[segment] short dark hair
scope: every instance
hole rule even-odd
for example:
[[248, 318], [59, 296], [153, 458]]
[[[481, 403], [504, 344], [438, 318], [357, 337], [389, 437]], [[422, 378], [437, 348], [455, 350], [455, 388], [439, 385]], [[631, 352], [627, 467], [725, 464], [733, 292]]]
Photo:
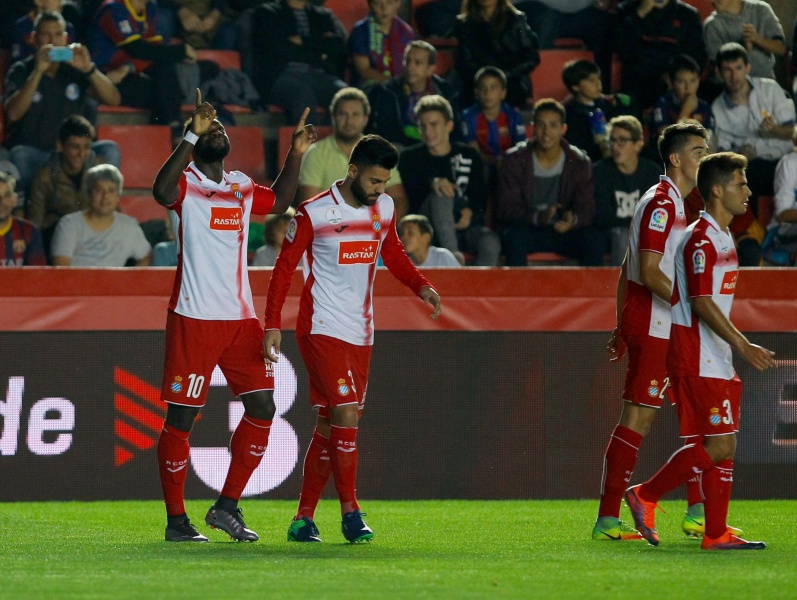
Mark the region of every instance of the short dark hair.
[[47, 10], [40, 13], [36, 18], [34, 22], [34, 32], [38, 34], [40, 24], [48, 22], [56, 22], [61, 24], [66, 32], [66, 21], [60, 12]]
[[694, 73], [700, 76], [701, 72], [701, 68], [693, 57], [687, 54], [679, 54], [674, 56], [673, 56], [668, 65], [668, 73], [671, 83], [673, 82], [677, 74], [682, 71], [686, 71]]
[[720, 152], [718, 153], [709, 155], [703, 158], [700, 162], [697, 173], [697, 186], [705, 202], [707, 202], [711, 195], [711, 188], [715, 185], [724, 185], [729, 182], [737, 170], [743, 170], [747, 168], [748, 162], [745, 156], [732, 152]]
[[349, 163], [354, 165], [359, 168], [366, 168], [377, 166], [390, 170], [394, 169], [398, 162], [398, 152], [395, 146], [383, 137], [373, 134], [369, 134], [360, 139], [355, 145], [351, 153]]
[[443, 114], [444, 118], [448, 121], [453, 121], [454, 117], [453, 110], [448, 100], [439, 95], [425, 95], [417, 103], [414, 109], [415, 115], [419, 117], [426, 112], [437, 111]]
[[474, 87], [478, 87], [484, 77], [493, 77], [499, 80], [503, 89], [507, 89], [508, 84], [506, 74], [500, 68], [493, 66], [486, 66], [479, 69], [474, 76]]
[[429, 234], [432, 238], [434, 235], [434, 230], [429, 219], [425, 215], [415, 214], [407, 214], [399, 220], [398, 226], [399, 232], [404, 224], [416, 224], [422, 234]]
[[534, 103], [533, 108], [533, 112], [534, 116], [532, 121], [536, 120], [536, 117], [539, 112], [548, 111], [555, 112], [561, 116], [562, 123], [566, 123], [566, 110], [561, 102], [551, 98], [543, 98]]
[[562, 80], [569, 91], [572, 91], [572, 87], [577, 86], [582, 80], [587, 78], [594, 74], [600, 75], [601, 71], [599, 66], [595, 62], [585, 59], [577, 59], [566, 62], [563, 67], [562, 72]]
[[403, 59], [405, 61], [411, 49], [420, 49], [426, 51], [428, 54], [428, 64], [432, 65], [436, 64], [436, 59], [437, 51], [434, 46], [427, 42], [422, 40], [414, 40], [406, 46]]
[[63, 143], [70, 137], [86, 137], [92, 140], [95, 138], [95, 130], [92, 124], [84, 117], [80, 115], [70, 115], [63, 120], [59, 128], [58, 134], [60, 142]]
[[715, 65], [719, 68], [721, 67], [723, 62], [731, 62], [741, 58], [747, 66], [749, 63], [749, 55], [744, 46], [736, 42], [729, 42], [722, 45], [717, 52], [715, 59]]
[[669, 155], [680, 152], [687, 143], [691, 137], [699, 137], [707, 141], [709, 138], [709, 133], [703, 126], [698, 123], [692, 122], [686, 122], [682, 123], [678, 123], [668, 126], [663, 130], [658, 139], [658, 147], [660, 156], [666, 169], [670, 164]]

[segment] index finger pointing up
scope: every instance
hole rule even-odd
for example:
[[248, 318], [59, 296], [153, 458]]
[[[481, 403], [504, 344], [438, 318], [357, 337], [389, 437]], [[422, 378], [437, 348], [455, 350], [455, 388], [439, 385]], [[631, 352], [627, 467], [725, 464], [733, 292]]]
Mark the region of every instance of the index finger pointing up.
[[202, 105], [202, 101], [201, 90], [198, 88], [196, 88], [196, 107], [198, 108]]
[[299, 120], [296, 130], [299, 131], [303, 129], [310, 111], [310, 107], [306, 107], [303, 112], [302, 115]]

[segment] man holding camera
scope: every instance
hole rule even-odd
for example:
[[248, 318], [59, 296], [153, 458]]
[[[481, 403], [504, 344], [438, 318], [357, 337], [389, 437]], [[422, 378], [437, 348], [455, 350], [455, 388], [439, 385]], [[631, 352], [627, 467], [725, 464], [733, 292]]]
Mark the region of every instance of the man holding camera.
[[[36, 171], [43, 166], [56, 146], [60, 124], [67, 117], [75, 114], [84, 115], [87, 107], [87, 95], [104, 104], [119, 105], [121, 95], [115, 86], [92, 62], [87, 48], [79, 44], [66, 45], [66, 23], [61, 14], [53, 11], [44, 11], [36, 18], [35, 31], [36, 54], [11, 66], [6, 81], [5, 112], [9, 130], [10, 158], [20, 171], [19, 192], [26, 192]], [[119, 167], [119, 147], [113, 142], [95, 142], [91, 147], [104, 161]]]

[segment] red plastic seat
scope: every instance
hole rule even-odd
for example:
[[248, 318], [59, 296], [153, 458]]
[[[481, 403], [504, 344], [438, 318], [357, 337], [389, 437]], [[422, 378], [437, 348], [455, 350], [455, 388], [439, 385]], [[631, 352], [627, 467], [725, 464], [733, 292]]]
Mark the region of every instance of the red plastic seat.
[[240, 171], [252, 178], [256, 182], [262, 184], [268, 183], [266, 172], [266, 158], [263, 132], [260, 127], [248, 126], [226, 126], [226, 131], [231, 143], [231, 151], [223, 163], [226, 171], [236, 170]]
[[157, 125], [102, 125], [97, 128], [98, 139], [105, 140], [112, 140], [119, 144], [121, 152], [121, 171], [125, 179], [124, 184], [126, 189], [134, 188], [151, 189], [155, 176], [172, 152], [172, 135], [169, 127]]
[[230, 69], [241, 70], [241, 58], [239, 53], [234, 50], [224, 50], [202, 49], [197, 51], [197, 59], [215, 62], [221, 69]]
[[134, 217], [141, 223], [152, 220], [168, 220], [168, 210], [163, 206], [157, 203], [153, 197], [149, 195], [138, 195], [134, 196], [121, 196], [120, 209], [122, 213]]
[[535, 101], [544, 98], [551, 98], [561, 101], [570, 93], [562, 80], [562, 68], [569, 60], [584, 59], [594, 61], [594, 56], [591, 51], [580, 49], [545, 49], [539, 51], [541, 60], [540, 64], [533, 70], [530, 76], [533, 89], [533, 97]]
[[322, 5], [331, 10], [341, 22], [347, 34], [351, 33], [351, 31], [356, 22], [362, 19], [368, 15], [369, 11], [367, 3], [363, 0], [356, 1], [352, 0], [326, 0]]

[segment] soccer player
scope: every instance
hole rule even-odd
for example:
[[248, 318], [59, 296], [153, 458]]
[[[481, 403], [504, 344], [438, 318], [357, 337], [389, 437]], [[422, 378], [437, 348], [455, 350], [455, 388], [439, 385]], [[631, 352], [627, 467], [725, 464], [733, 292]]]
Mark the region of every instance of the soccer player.
[[[674, 253], [686, 226], [683, 198], [695, 187], [698, 162], [708, 153], [708, 131], [697, 123], [681, 123], [665, 128], [658, 140], [659, 153], [664, 163], [665, 173], [658, 184], [647, 191], [636, 206], [630, 230], [628, 248], [621, 270], [617, 291], [617, 324], [608, 345], [611, 362], [619, 360], [628, 348], [629, 360], [623, 395], [624, 402], [620, 419], [613, 432], [605, 454], [600, 505], [592, 536], [596, 540], [639, 539], [639, 535], [619, 519], [622, 497], [636, 465], [640, 445], [650, 429], [657, 410], [663, 405], [669, 381], [665, 364], [670, 333], [672, 284], [674, 273]], [[701, 533], [702, 501], [697, 480], [688, 485], [688, 504], [692, 507], [684, 524], [686, 534]]]
[[672, 395], [678, 407], [681, 437], [695, 441], [680, 448], [650, 480], [626, 490], [626, 498], [639, 532], [655, 547], [659, 542], [654, 513], [658, 499], [702, 471], [702, 485], [705, 497], [705, 533], [700, 548], [708, 550], [758, 550], [766, 547], [765, 543], [745, 541], [726, 522], [733, 477], [733, 460], [739, 427], [742, 384], [732, 365], [732, 347], [759, 372], [775, 366], [774, 353], [750, 342], [729, 320], [739, 270], [734, 241], [728, 227], [734, 217], [744, 214], [751, 194], [745, 174], [747, 159], [739, 154], [724, 152], [706, 157], [700, 162], [697, 185], [706, 203], [706, 210], [696, 222], [689, 226], [676, 251], [671, 340], [667, 360]]
[[238, 502], [247, 483], [265, 453], [275, 407], [273, 396], [274, 380], [272, 367], [265, 363], [262, 344], [264, 334], [254, 311], [247, 273], [247, 241], [250, 214], [282, 213], [288, 208], [296, 190], [301, 157], [316, 137], [312, 125], [305, 126], [306, 110], [294, 132], [292, 146], [282, 171], [270, 189], [258, 185], [240, 171], [224, 172], [223, 162], [230, 150], [229, 139], [211, 104], [202, 102], [198, 89], [196, 107], [185, 129], [185, 136], [160, 170], [153, 183], [153, 195], [159, 203], [178, 213], [181, 249], [167, 319], [162, 397], [168, 405], [166, 419], [158, 443], [158, 461], [167, 514], [166, 541], [207, 542], [187, 517], [184, 502], [184, 488], [190, 451], [188, 439], [196, 416], [205, 403], [213, 368], [218, 364], [235, 394], [241, 397], [245, 412], [230, 441], [231, 463], [221, 494], [204, 519], [210, 527], [221, 529], [238, 541], [257, 541], [259, 536], [245, 525]]
[[357, 142], [352, 152], [345, 179], [337, 182], [327, 191], [301, 204], [292, 222], [273, 271], [267, 295], [265, 349], [267, 360], [276, 363], [281, 345], [281, 311], [297, 264], [304, 255], [304, 283], [296, 330], [298, 345], [309, 374], [311, 403], [318, 413], [316, 426], [304, 463], [303, 481], [298, 509], [288, 531], [288, 541], [321, 542], [319, 532], [313, 520], [315, 510], [328, 479], [332, 474], [341, 505], [343, 535], [350, 543], [370, 541], [374, 534], [363, 520], [356, 494], [358, 424], [365, 401], [374, 333], [373, 318], [373, 287], [379, 255], [393, 275], [433, 308], [432, 319], [441, 313], [441, 299], [429, 282], [410, 261], [397, 235], [395, 208], [391, 197], [384, 193], [391, 171], [398, 163], [398, 152], [390, 142], [377, 135], [367, 135]]

